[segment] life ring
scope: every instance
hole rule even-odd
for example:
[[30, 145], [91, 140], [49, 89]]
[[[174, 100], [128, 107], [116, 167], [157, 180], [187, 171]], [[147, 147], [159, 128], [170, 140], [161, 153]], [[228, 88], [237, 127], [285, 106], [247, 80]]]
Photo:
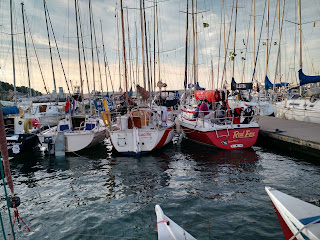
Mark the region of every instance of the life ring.
[[18, 107], [19, 111], [19, 115], [22, 115], [23, 113], [23, 109], [20, 107]]

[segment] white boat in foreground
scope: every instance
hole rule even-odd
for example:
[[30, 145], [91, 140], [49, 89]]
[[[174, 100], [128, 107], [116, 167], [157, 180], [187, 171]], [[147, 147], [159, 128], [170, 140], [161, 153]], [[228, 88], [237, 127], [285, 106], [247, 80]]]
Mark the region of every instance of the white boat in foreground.
[[265, 189], [269, 196], [273, 204], [275, 209], [281, 226], [286, 239], [320, 239], [320, 208], [312, 204], [308, 203], [296, 198], [269, 187], [266, 187]]
[[156, 204], [155, 209], [157, 217], [157, 222], [158, 240], [186, 240], [195, 240], [195, 238], [178, 225], [168, 217], [164, 214], [160, 206]]

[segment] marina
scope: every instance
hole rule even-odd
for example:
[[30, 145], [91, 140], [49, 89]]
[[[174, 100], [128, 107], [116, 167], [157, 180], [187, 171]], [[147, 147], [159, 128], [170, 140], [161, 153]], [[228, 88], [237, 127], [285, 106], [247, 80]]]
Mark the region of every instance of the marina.
[[0, 5], [0, 80], [0, 239], [8, 240], [25, 239], [147, 239], [170, 240], [219, 239], [253, 239], [320, 240], [320, 92], [319, 55], [319, 24], [320, 2], [273, 0], [218, 0], [209, 3], [205, 0], [136, 0], [98, 1], [92, 0], [15, 2], [11, 0]]

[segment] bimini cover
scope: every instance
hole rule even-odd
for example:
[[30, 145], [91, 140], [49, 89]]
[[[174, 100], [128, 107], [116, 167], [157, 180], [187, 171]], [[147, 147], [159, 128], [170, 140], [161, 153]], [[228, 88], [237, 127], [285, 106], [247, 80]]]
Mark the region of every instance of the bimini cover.
[[215, 100], [215, 92], [213, 91], [197, 90], [199, 91], [195, 91], [195, 98], [199, 100], [208, 100], [208, 102], [214, 102]]
[[311, 83], [316, 83], [320, 82], [320, 76], [309, 76], [305, 75], [302, 71], [302, 69], [301, 69], [298, 71], [299, 73], [300, 86]]
[[16, 106], [12, 106], [10, 107], [3, 107], [2, 110], [4, 116], [8, 115], [19, 114], [20, 111], [18, 107]]
[[271, 83], [267, 75], [265, 78], [265, 90], [270, 89], [268, 88], [273, 88], [274, 86], [276, 87], [280, 87], [287, 86], [290, 84], [288, 83], [284, 83], [286, 82], [280, 83], [275, 84], [275, 85]]

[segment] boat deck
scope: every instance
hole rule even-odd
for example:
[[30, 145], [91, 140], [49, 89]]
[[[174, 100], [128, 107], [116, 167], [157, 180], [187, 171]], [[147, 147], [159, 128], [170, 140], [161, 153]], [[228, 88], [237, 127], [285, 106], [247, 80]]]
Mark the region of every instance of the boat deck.
[[263, 136], [268, 137], [282, 141], [314, 149], [320, 151], [320, 124], [291, 120], [289, 120], [278, 118], [266, 116], [260, 116], [259, 124], [260, 126], [260, 130], [259, 134]]

